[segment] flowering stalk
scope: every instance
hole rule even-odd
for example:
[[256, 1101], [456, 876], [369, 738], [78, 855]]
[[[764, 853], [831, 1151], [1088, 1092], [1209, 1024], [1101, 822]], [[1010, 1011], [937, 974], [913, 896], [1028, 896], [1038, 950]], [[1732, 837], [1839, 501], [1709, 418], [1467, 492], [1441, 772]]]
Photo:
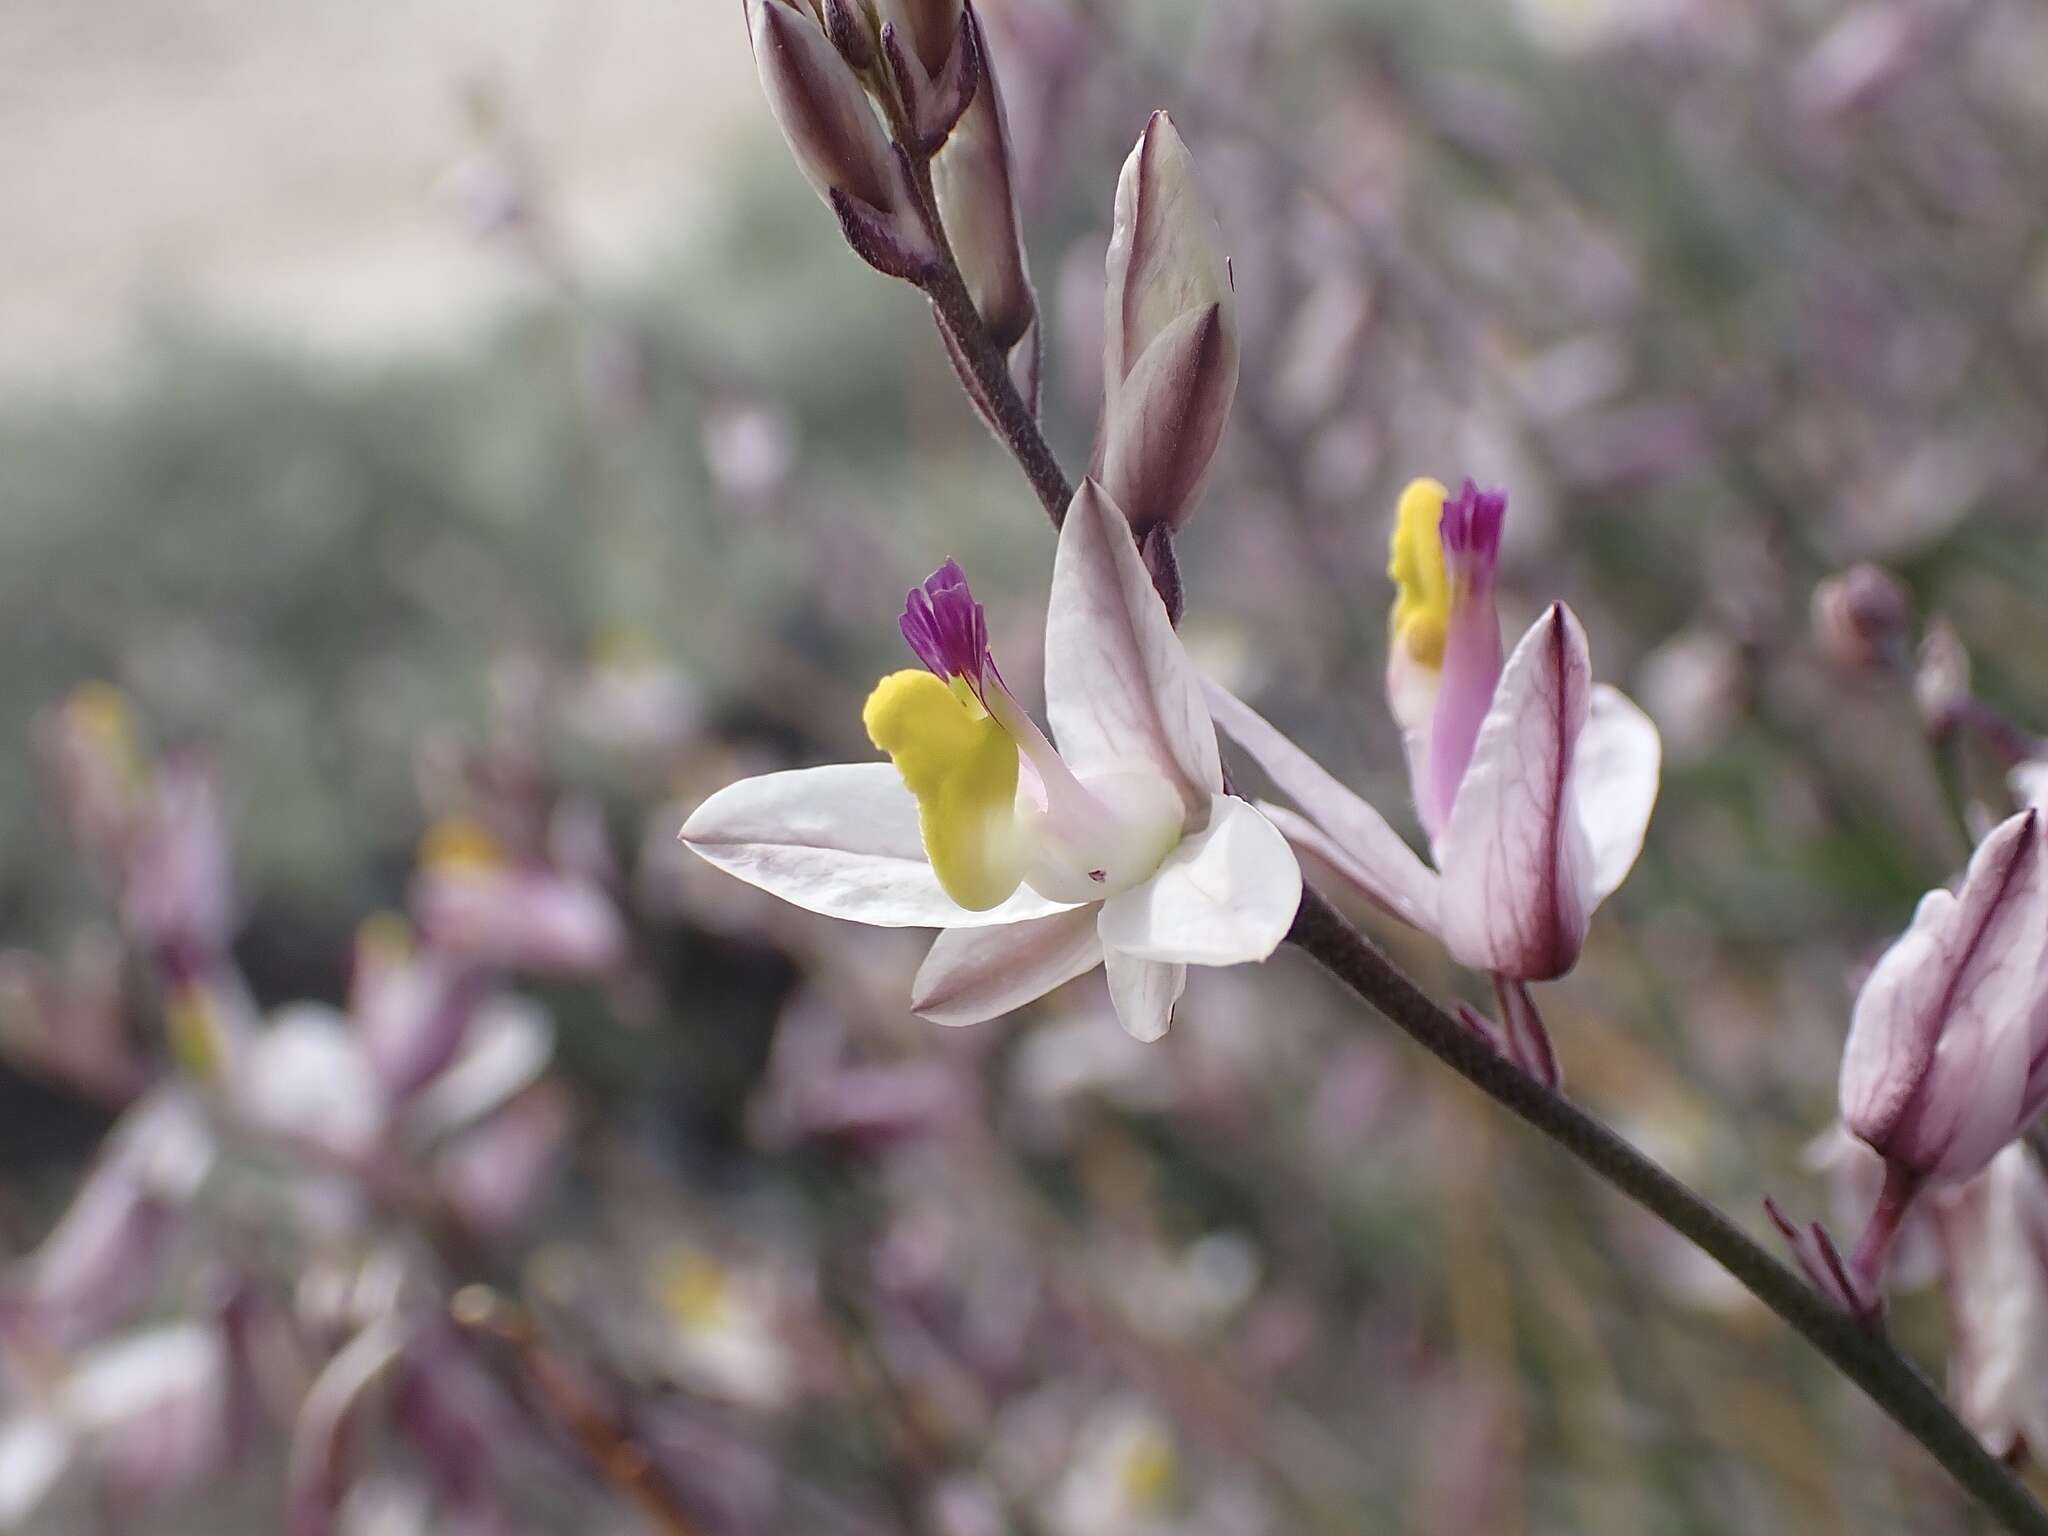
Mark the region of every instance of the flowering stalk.
[[[1325, 967], [1335, 978], [1441, 1062], [1721, 1264], [1743, 1286], [1856, 1384], [2012, 1533], [2048, 1536], [2048, 1512], [1960, 1420], [1925, 1377], [1885, 1337], [1826, 1299], [1706, 1200], [1587, 1112], [1495, 1049], [1493, 1044], [1434, 1001], [1310, 885], [1306, 885], [1288, 940]], [[943, 258], [927, 292], [944, 314], [961, 349], [988, 395], [997, 429], [1057, 528], [1071, 497], [1065, 475], [979, 322], [958, 274]]]

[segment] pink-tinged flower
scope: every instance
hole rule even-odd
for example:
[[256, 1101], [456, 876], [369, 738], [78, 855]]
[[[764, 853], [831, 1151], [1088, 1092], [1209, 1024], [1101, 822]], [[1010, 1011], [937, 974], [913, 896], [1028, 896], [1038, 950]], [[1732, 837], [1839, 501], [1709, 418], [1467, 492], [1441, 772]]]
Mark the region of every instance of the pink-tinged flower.
[[420, 928], [437, 948], [461, 960], [520, 972], [601, 978], [627, 962], [630, 943], [623, 918], [609, 893], [592, 880], [535, 862], [515, 861], [481, 825], [464, 817], [439, 822], [422, 842], [420, 866], [412, 887], [411, 904]]
[[95, 1340], [130, 1322], [152, 1302], [190, 1205], [214, 1167], [216, 1148], [197, 1103], [176, 1088], [165, 1088], [143, 1099], [121, 1118], [101, 1158], [88, 1173], [63, 1218], [21, 1266], [17, 1296], [23, 1321], [43, 1342], [69, 1348]]
[[1301, 809], [1262, 806], [1284, 832], [1386, 911], [1438, 937], [1460, 963], [1504, 978], [1518, 1008], [1528, 1001], [1512, 984], [1556, 978], [1576, 964], [1593, 911], [1619, 886], [1636, 861], [1656, 795], [1662, 747], [1654, 724], [1616, 688], [1594, 684], [1586, 635], [1568, 606], [1553, 603], [1503, 661], [1493, 588], [1506, 499], [1467, 484], [1455, 499], [1433, 481], [1417, 481], [1401, 497], [1390, 570], [1397, 584], [1388, 672], [1389, 700], [1404, 737], [1416, 803], [1436, 868], [1415, 855], [1374, 808], [1347, 789], [1248, 707], [1212, 684], [1207, 695], [1216, 719]]
[[1300, 899], [1300, 871], [1283, 838], [1247, 804], [1224, 792], [1214, 729], [1195, 674], [1143, 564], [1124, 514], [1094, 482], [1085, 482], [1067, 512], [1055, 561], [1045, 637], [1049, 740], [1011, 694], [987, 649], [986, 618], [951, 562], [910, 595], [901, 628], [926, 670], [896, 672], [876, 686], [863, 713], [871, 736], [894, 763], [838, 765], [748, 778], [713, 795], [687, 821], [682, 840], [718, 867], [810, 911], [880, 926], [943, 928], [915, 983], [912, 1007], [929, 1019], [962, 1024], [997, 1017], [1102, 964], [1124, 1027], [1147, 1040], [1166, 1030], [1189, 964], [1228, 965], [1265, 959], [1285, 935]]
[[[414, 952], [395, 919], [381, 919], [360, 938], [350, 1015], [314, 1002], [281, 1008], [238, 1057], [228, 1085], [231, 1105], [246, 1124], [343, 1166], [365, 1167], [431, 1150], [444, 1158], [452, 1190], [473, 1184], [486, 1197], [515, 1188], [537, 1193], [560, 1138], [555, 1112], [530, 1103], [552, 1058], [553, 1030], [542, 1010], [515, 996], [487, 994], [476, 976], [427, 950]], [[496, 1192], [478, 1185], [475, 1154], [490, 1146], [516, 1161]], [[493, 1222], [509, 1218], [511, 1201], [480, 1200]]]
[[1951, 1320], [1949, 1395], [1958, 1412], [1995, 1455], [2011, 1458], [2023, 1450], [2037, 1457], [2048, 1448], [2048, 1178], [2025, 1143], [2015, 1143], [2003, 1149], [1973, 1181], [1943, 1195], [1934, 1205], [1934, 1222], [1945, 1264]]
[[2048, 959], [2048, 851], [2037, 811], [2029, 810], [2009, 818], [1986, 837], [1973, 856], [1956, 893], [1938, 889], [1923, 898], [1907, 931], [1882, 956], [1857, 997], [1840, 1073], [1840, 1109], [1848, 1128], [1882, 1155], [1903, 1187], [1901, 1199], [1919, 1186], [1969, 1179], [2018, 1134], [2048, 1098], [2048, 1005], [2044, 1005], [2044, 959]]

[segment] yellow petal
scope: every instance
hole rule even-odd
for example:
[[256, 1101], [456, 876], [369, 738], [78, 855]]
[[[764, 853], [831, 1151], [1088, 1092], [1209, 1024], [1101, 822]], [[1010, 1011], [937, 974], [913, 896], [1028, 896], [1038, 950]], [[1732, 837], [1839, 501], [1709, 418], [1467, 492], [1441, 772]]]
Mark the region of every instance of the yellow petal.
[[1400, 497], [1390, 545], [1389, 575], [1397, 587], [1391, 618], [1391, 634], [1414, 661], [1434, 670], [1441, 662], [1451, 599], [1442, 550], [1440, 529], [1446, 489], [1440, 482], [1419, 478], [1408, 485]]
[[862, 716], [874, 745], [888, 753], [919, 805], [922, 841], [937, 878], [949, 897], [967, 910], [985, 910], [999, 905], [1016, 890], [1022, 875], [1015, 806], [1019, 769], [1018, 749], [1008, 734], [964, 689], [957, 691], [928, 671], [902, 670], [884, 678], [870, 695]]

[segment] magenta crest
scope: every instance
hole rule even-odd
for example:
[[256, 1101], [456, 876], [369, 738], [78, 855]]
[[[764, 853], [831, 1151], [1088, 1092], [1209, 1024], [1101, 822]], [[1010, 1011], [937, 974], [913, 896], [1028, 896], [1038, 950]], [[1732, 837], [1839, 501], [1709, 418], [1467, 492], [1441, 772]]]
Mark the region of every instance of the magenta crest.
[[985, 611], [973, 597], [962, 567], [950, 558], [920, 586], [910, 590], [898, 626], [915, 655], [941, 679], [964, 678], [979, 695], [989, 652]]
[[1505, 491], [1481, 491], [1469, 476], [1456, 496], [1445, 500], [1440, 522], [1440, 539], [1446, 562], [1452, 574], [1489, 580], [1497, 561], [1507, 502]]

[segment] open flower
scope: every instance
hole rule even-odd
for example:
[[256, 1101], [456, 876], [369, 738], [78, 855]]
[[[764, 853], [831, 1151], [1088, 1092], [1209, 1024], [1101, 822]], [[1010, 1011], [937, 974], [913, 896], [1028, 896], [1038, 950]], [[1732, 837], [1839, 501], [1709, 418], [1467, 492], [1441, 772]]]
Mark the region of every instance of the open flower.
[[988, 650], [986, 617], [951, 561], [910, 594], [900, 627], [925, 669], [900, 671], [880, 681], [863, 710], [870, 736], [894, 761], [795, 770], [744, 780], [713, 795], [688, 819], [681, 838], [708, 861], [807, 910], [879, 926], [943, 929], [914, 984], [913, 1008], [934, 1021], [965, 1024], [1002, 1015], [1102, 963], [1124, 1027], [1145, 1040], [1165, 1032], [1190, 964], [1225, 965], [1265, 959], [1285, 935], [1300, 900], [1300, 871], [1282, 836], [1249, 805], [1224, 793], [1216, 740], [1198, 681], [1146, 572], [1123, 514], [1094, 482], [1085, 482], [1068, 509], [1057, 551], [1047, 616], [1045, 690], [1054, 745], [1013, 697]]
[[1208, 696], [1217, 720], [1266, 770], [1307, 816], [1275, 806], [1266, 811], [1297, 845], [1313, 851], [1369, 898], [1409, 923], [1439, 936], [1457, 961], [1514, 983], [1553, 979], [1576, 964], [1593, 910], [1625, 879], [1640, 850], [1657, 789], [1661, 751], [1657, 728], [1617, 689], [1592, 683], [1588, 641], [1576, 616], [1560, 601], [1543, 613], [1504, 662], [1493, 581], [1507, 502], [1501, 493], [1481, 493], [1469, 480], [1455, 499], [1437, 482], [1418, 479], [1401, 496], [1389, 569], [1397, 585], [1387, 679], [1392, 710], [1403, 731], [1415, 800], [1436, 868], [1426, 865], [1375, 811], [1246, 706], [1212, 685]]

